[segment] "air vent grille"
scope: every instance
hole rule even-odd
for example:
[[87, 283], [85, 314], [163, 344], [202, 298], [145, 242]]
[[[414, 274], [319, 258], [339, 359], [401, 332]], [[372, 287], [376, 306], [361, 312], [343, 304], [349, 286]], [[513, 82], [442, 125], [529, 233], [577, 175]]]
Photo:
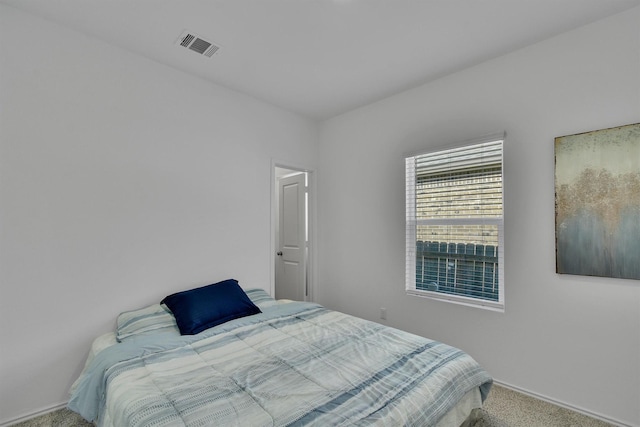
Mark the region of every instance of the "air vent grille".
[[190, 43], [194, 40], [195, 36], [191, 34], [187, 34], [184, 38], [180, 44], [180, 45], [184, 47], [188, 47]]
[[206, 40], [202, 37], [192, 32], [185, 31], [180, 36], [176, 43], [183, 47], [187, 48], [197, 53], [208, 57], [212, 57], [220, 48], [220, 46]]

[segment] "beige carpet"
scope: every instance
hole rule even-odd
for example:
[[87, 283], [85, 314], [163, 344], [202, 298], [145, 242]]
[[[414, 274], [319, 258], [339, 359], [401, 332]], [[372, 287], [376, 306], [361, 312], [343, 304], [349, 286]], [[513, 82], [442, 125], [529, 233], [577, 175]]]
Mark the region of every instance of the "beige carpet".
[[[538, 400], [505, 388], [494, 385], [483, 409], [479, 412], [480, 416], [474, 424], [474, 427], [609, 427], [609, 424], [563, 408]], [[66, 409], [62, 409], [15, 425], [21, 427], [82, 427], [91, 425], [76, 414]]]
[[16, 426], [25, 427], [83, 427], [85, 426], [90, 427], [94, 425], [86, 421], [77, 414], [65, 408], [26, 421], [14, 425]]
[[494, 385], [481, 411], [483, 417], [475, 423], [475, 427], [609, 427], [612, 425], [587, 416], [525, 395], [505, 388]]

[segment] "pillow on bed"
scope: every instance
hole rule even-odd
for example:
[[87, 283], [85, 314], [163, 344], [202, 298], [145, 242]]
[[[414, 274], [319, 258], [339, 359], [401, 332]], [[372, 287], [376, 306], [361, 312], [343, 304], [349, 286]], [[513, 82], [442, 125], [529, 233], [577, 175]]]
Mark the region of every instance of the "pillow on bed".
[[266, 291], [262, 289], [257, 288], [253, 289], [246, 290], [246, 295], [250, 298], [252, 302], [262, 310], [271, 306], [277, 305], [278, 303], [274, 298], [269, 295]]
[[250, 299], [234, 279], [230, 279], [218, 283], [173, 294], [164, 298], [161, 303], [166, 304], [173, 314], [182, 335], [193, 335], [215, 326], [222, 324], [231, 320], [260, 313], [262, 312]]
[[150, 333], [172, 331], [179, 332], [175, 319], [167, 307], [159, 304], [154, 304], [147, 307], [140, 309], [121, 313], [117, 319], [117, 324], [116, 337], [119, 342], [129, 337], [141, 334]]

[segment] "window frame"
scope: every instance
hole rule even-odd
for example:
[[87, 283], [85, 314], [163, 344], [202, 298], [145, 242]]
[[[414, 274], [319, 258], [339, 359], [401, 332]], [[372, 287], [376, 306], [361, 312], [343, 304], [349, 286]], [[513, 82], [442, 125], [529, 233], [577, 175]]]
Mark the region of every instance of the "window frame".
[[[436, 147], [415, 153], [405, 155], [405, 209], [406, 213], [405, 234], [406, 245], [405, 260], [405, 290], [408, 295], [501, 312], [505, 310], [504, 292], [505, 288], [504, 273], [504, 214], [505, 200], [504, 167], [505, 133], [501, 132], [441, 147]], [[416, 170], [415, 161], [416, 157], [448, 151], [497, 141], [501, 141], [500, 159], [502, 188], [501, 200], [502, 214], [499, 218], [488, 217], [474, 218], [449, 218], [422, 220], [417, 220], [416, 209]], [[425, 220], [430, 225], [496, 225], [498, 232], [498, 301], [429, 290], [416, 289], [416, 276], [417, 234], [419, 222], [425, 225]]]

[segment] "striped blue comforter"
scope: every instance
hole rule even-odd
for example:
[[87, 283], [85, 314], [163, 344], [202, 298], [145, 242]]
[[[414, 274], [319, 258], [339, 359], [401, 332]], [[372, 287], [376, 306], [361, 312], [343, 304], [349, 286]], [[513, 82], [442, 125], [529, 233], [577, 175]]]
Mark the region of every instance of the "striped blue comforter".
[[192, 336], [180, 336], [160, 333], [120, 343], [98, 353], [81, 377], [68, 406], [99, 426], [203, 426], [373, 425], [433, 425], [469, 390], [480, 387], [483, 400], [491, 385], [491, 377], [466, 353], [444, 344], [308, 303], [291, 303], [270, 306], [260, 314], [235, 320]]

